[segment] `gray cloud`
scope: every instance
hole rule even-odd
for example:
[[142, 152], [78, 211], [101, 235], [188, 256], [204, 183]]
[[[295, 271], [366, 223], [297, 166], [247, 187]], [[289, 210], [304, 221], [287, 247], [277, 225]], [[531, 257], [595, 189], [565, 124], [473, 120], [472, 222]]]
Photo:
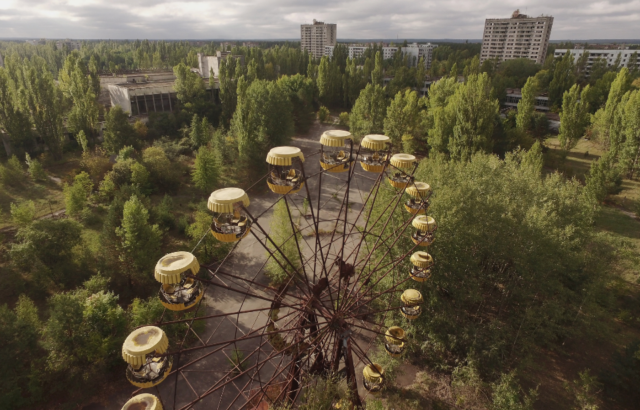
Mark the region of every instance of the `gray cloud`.
[[551, 39], [639, 38], [640, 0], [540, 0], [531, 8], [522, 0], [488, 0], [481, 2], [466, 0], [431, 0], [420, 2], [408, 0], [358, 0], [348, 1], [328, 0], [321, 2], [314, 0], [273, 0], [268, 2], [255, 0], [190, 0], [3, 0], [0, 4], [0, 37], [91, 38], [131, 39], [136, 38], [165, 39], [249, 39], [298, 38], [300, 24], [316, 19], [338, 24], [338, 38], [439, 38], [480, 39], [485, 18], [508, 17], [517, 6], [524, 13], [535, 16], [543, 14], [555, 16]]

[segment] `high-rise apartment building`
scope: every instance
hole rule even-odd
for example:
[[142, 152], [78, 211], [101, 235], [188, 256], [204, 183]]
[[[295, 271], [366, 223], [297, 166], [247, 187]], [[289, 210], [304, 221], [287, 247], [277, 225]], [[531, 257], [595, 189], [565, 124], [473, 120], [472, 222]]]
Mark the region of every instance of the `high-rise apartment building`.
[[321, 58], [325, 52], [325, 46], [335, 46], [337, 41], [337, 24], [326, 24], [323, 22], [319, 22], [314, 19], [312, 24], [305, 24], [301, 25], [301, 48], [303, 51], [307, 50], [312, 54], [314, 58]]
[[510, 18], [496, 19], [486, 19], [480, 59], [480, 63], [490, 59], [496, 59], [500, 62], [512, 59], [523, 58], [531, 59], [539, 64], [543, 64], [545, 60], [553, 21], [553, 16], [532, 17], [522, 14], [517, 9]]

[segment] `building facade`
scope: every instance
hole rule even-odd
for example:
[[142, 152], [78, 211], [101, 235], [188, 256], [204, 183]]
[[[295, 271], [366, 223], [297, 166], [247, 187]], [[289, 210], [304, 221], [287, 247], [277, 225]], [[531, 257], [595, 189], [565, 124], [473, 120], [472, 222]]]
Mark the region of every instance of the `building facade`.
[[321, 58], [325, 53], [325, 46], [335, 46], [337, 42], [337, 24], [326, 24], [323, 22], [319, 22], [314, 19], [312, 24], [305, 24], [301, 25], [301, 49], [312, 54], [314, 58]]
[[212, 70], [215, 78], [219, 78], [219, 70], [221, 62], [225, 59], [232, 57], [240, 60], [240, 64], [244, 65], [244, 55], [233, 55], [229, 52], [225, 52], [217, 51], [215, 56], [208, 56], [201, 53], [197, 53], [198, 65], [198, 69], [199, 73], [203, 78], [208, 79]]
[[591, 68], [597, 59], [605, 59], [608, 68], [617, 64], [621, 67], [626, 67], [631, 70], [635, 62], [636, 69], [640, 69], [640, 59], [638, 50], [623, 50], [581, 49], [557, 49], [554, 53], [554, 57], [561, 57], [565, 55], [568, 50], [576, 62], [584, 53], [588, 53], [585, 69], [586, 74], [589, 75]]
[[[383, 59], [389, 59], [393, 58], [399, 49], [406, 55], [409, 56], [409, 66], [414, 67], [418, 65], [419, 59], [423, 57], [425, 66], [428, 70], [431, 66], [433, 50], [438, 46], [430, 43], [424, 44], [412, 43], [406, 47], [384, 46], [382, 47]], [[365, 45], [357, 44], [348, 46], [348, 57], [352, 59], [362, 57], [367, 49], [371, 47], [371, 45]], [[325, 56], [332, 57], [334, 52], [335, 46], [325, 46], [323, 54]]]
[[480, 58], [480, 63], [490, 59], [495, 59], [499, 62], [513, 59], [524, 58], [530, 59], [539, 64], [544, 64], [553, 23], [553, 17], [549, 16], [532, 17], [522, 14], [516, 9], [511, 18], [493, 19], [486, 19]]

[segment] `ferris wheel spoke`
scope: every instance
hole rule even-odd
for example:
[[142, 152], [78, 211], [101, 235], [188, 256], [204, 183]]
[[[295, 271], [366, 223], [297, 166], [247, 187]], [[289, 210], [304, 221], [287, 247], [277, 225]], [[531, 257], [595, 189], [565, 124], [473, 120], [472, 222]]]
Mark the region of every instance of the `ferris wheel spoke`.
[[[226, 381], [224, 385], [234, 381], [247, 374], [250, 370], [259, 369], [267, 363], [274, 357], [281, 354], [284, 358], [284, 351], [277, 351], [275, 350], [263, 360], [258, 362], [246, 370], [240, 372], [234, 377]], [[199, 401], [223, 387], [219, 382], [215, 384], [198, 398], [182, 408], [186, 410]], [[269, 339], [265, 339], [258, 348], [257, 348], [250, 354], [243, 359], [240, 363], [243, 363], [256, 353], [260, 351], [260, 347], [267, 343]], [[288, 367], [283, 367], [267, 384], [272, 381]], [[238, 395], [233, 402], [237, 401]], [[247, 402], [251, 401], [250, 397]]]

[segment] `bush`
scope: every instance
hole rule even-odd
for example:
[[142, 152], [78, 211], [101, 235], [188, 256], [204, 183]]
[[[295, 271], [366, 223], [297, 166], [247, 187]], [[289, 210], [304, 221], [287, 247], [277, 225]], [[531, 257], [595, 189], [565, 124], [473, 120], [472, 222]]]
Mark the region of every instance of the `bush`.
[[150, 173], [151, 181], [155, 187], [161, 188], [165, 190], [172, 190], [176, 188], [179, 180], [181, 168], [180, 164], [171, 161], [168, 157], [163, 149], [157, 146], [146, 148], [143, 152], [143, 163]]
[[24, 171], [22, 165], [18, 159], [14, 154], [7, 162], [6, 164], [0, 164], [0, 182], [8, 186], [18, 186], [22, 184], [25, 180], [25, 176]]
[[42, 165], [37, 159], [32, 159], [27, 152], [26, 157], [26, 163], [28, 167], [28, 171], [31, 177], [35, 181], [43, 181], [47, 179], [46, 174]]
[[90, 151], [83, 152], [82, 157], [81, 166], [88, 172], [95, 184], [98, 184], [112, 168], [112, 164], [109, 160], [109, 156], [107, 152], [98, 146], [93, 152], [88, 152]]
[[28, 201], [24, 201], [20, 203], [10, 203], [10, 209], [11, 217], [14, 224], [21, 228], [29, 225], [35, 219], [36, 211], [35, 203], [30, 200]]
[[348, 127], [349, 125], [349, 113], [347, 112], [343, 112], [339, 114], [339, 125]]
[[321, 106], [318, 112], [318, 119], [323, 123], [327, 121], [330, 116], [330, 112], [325, 106]]
[[499, 383], [494, 384], [494, 388], [492, 398], [491, 410], [534, 410], [533, 406], [537, 398], [537, 390], [530, 390], [528, 394], [524, 393], [517, 382], [513, 373], [501, 375]]

